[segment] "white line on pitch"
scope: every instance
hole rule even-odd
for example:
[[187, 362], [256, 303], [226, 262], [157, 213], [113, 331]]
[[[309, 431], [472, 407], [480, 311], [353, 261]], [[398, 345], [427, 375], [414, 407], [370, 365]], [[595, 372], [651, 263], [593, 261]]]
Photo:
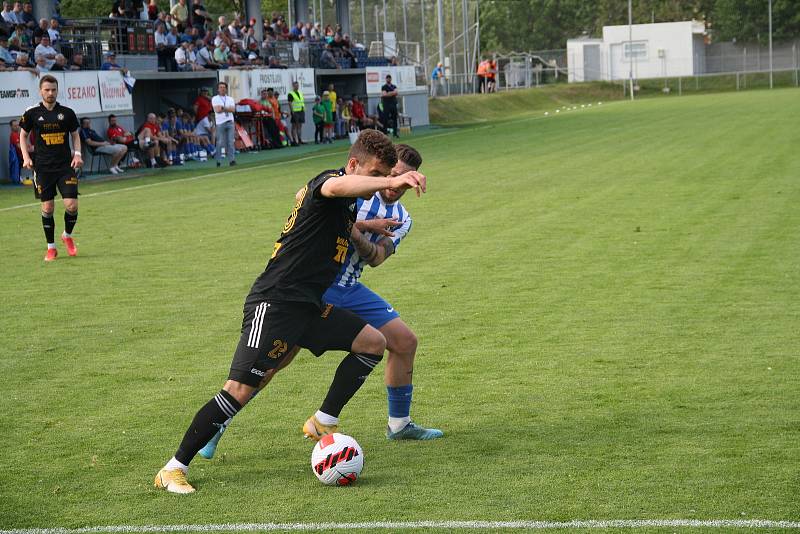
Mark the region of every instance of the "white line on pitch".
[[[124, 192], [197, 180], [212, 177], [217, 177], [238, 172], [254, 170], [279, 165], [291, 164], [318, 158], [324, 157], [340, 155], [348, 151], [338, 151], [307, 156], [292, 160], [265, 163], [243, 169], [229, 170], [177, 179], [115, 189], [82, 195], [79, 197], [82, 199], [117, 193]], [[473, 130], [480, 128], [470, 128], [472, 129], [458, 130], [423, 136], [416, 138], [421, 141]], [[41, 204], [37, 202], [0, 208], [0, 212], [8, 211], [39, 206]]]
[[194, 532], [307, 531], [358, 529], [362, 530], [389, 529], [524, 529], [534, 530], [555, 529], [602, 529], [619, 528], [630, 529], [653, 528], [715, 528], [720, 529], [745, 528], [800, 529], [800, 521], [768, 520], [760, 519], [708, 520], [675, 519], [659, 520], [576, 520], [560, 522], [550, 521], [383, 521], [352, 523], [247, 523], [176, 525], [126, 525], [87, 527], [71, 529], [61, 528], [38, 528], [7, 530], [0, 530], [0, 534], [80, 534], [113, 533]]

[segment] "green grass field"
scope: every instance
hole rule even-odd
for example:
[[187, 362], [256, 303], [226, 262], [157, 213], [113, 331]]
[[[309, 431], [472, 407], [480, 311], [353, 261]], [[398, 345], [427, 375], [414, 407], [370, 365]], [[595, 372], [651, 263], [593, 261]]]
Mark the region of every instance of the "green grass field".
[[[201, 171], [170, 172], [128, 181], [84, 184], [76, 236], [81, 255], [43, 264], [44, 244], [37, 206], [7, 209], [34, 201], [29, 190], [0, 189], [0, 249], [2, 256], [1, 376], [0, 529], [113, 525], [469, 520], [743, 519], [800, 520], [800, 240], [800, 91], [784, 90], [622, 102], [552, 116], [520, 112], [515, 120], [431, 132], [408, 139], [423, 153], [430, 193], [404, 202], [416, 220], [411, 234], [387, 264], [366, 273], [365, 282], [392, 302], [420, 337], [412, 414], [418, 422], [444, 429], [446, 437], [430, 443], [387, 442], [384, 436], [386, 402], [380, 367], [343, 413], [341, 430], [357, 438], [366, 452], [363, 478], [352, 488], [324, 488], [309, 470], [310, 444], [301, 439], [300, 426], [320, 404], [341, 354], [330, 353], [317, 360], [305, 352], [235, 419], [213, 461], [195, 460], [189, 475], [200, 491], [186, 498], [153, 490], [153, 475], [173, 453], [192, 415], [222, 386], [238, 336], [243, 298], [267, 259], [299, 187], [320, 170], [345, 163], [345, 144], [298, 162], [243, 165], [238, 171], [186, 180]], [[63, 228], [62, 207], [57, 205], [57, 232]]]

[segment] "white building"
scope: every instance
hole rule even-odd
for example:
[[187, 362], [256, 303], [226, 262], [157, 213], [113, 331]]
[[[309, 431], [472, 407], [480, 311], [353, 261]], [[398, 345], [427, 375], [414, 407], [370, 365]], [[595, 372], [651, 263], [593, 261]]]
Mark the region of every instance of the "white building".
[[703, 73], [705, 69], [705, 24], [698, 21], [640, 24], [632, 26], [632, 40], [629, 34], [629, 25], [603, 27], [603, 39], [580, 38], [567, 40], [568, 82], [627, 79], [632, 68], [635, 79], [683, 76]]

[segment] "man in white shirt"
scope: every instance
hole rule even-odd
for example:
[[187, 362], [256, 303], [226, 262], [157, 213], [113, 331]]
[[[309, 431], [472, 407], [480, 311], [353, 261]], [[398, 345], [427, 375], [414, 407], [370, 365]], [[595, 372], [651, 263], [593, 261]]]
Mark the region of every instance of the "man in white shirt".
[[210, 42], [205, 46], [202, 45], [202, 39], [197, 41], [198, 50], [196, 55], [197, 57], [197, 64], [207, 69], [220, 69], [220, 64], [215, 61], [213, 56], [214, 44]]
[[175, 51], [174, 57], [179, 71], [191, 71], [192, 69], [189, 63], [188, 48], [189, 50], [189, 43], [184, 41]]
[[17, 24], [16, 18], [12, 10], [11, 4], [8, 2], [3, 2], [3, 8], [0, 14], [5, 22], [15, 25]]
[[216, 139], [217, 143], [215, 152], [216, 166], [220, 168], [223, 147], [225, 149], [227, 158], [230, 166], [236, 166], [234, 141], [235, 137], [234, 115], [235, 107], [235, 102], [233, 98], [227, 95], [228, 85], [224, 82], [218, 82], [218, 94], [213, 97], [211, 103], [215, 114], [216, 132], [217, 130]]
[[43, 35], [40, 44], [35, 47], [34, 54], [35, 60], [39, 65], [39, 58], [43, 56], [46, 61], [46, 68], [49, 70], [54, 65], [57, 52], [51, 45], [49, 35]]
[[58, 19], [52, 18], [48, 29], [48, 33], [52, 44], [57, 44], [60, 40], [60, 33]]

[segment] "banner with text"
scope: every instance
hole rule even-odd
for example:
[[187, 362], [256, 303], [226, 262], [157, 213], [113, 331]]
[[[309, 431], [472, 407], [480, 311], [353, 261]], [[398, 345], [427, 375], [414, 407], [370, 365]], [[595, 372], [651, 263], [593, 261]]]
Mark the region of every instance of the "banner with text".
[[249, 97], [256, 100], [260, 99], [260, 92], [264, 89], [273, 88], [279, 92], [279, 102], [284, 103], [287, 101], [287, 93], [292, 90], [292, 84], [295, 80], [299, 82], [299, 89], [306, 101], [313, 101], [315, 94], [315, 90], [314, 69], [308, 69], [260, 69], [249, 71], [250, 77], [250, 84], [249, 82], [250, 93]]
[[38, 81], [38, 75], [28, 72], [23, 71], [19, 72], [4, 72], [1, 74], [3, 81], [0, 87], [0, 117], [10, 117], [19, 118], [28, 107], [35, 105], [39, 102]]
[[103, 112], [111, 112], [128, 111], [133, 109], [132, 102], [132, 97], [124, 83], [122, 75], [120, 71], [99, 71], [96, 73], [99, 84], [99, 94]]
[[[233, 98], [236, 103], [242, 99], [251, 98], [250, 83], [250, 71], [240, 70], [233, 70], [229, 69], [218, 71], [218, 78], [220, 82], [225, 82], [228, 86], [228, 90], [227, 94]], [[212, 93], [216, 95], [216, 87]]]
[[52, 75], [59, 74], [59, 94], [58, 99], [61, 104], [73, 109], [78, 116], [91, 113], [98, 113], [101, 111], [100, 94], [98, 88], [98, 78], [96, 72], [70, 72], [66, 73], [49, 73]]
[[386, 67], [366, 67], [366, 83], [368, 95], [379, 95], [381, 92], [381, 87], [386, 83], [384, 78], [388, 75], [392, 75], [392, 83], [396, 86], [399, 91], [410, 91], [416, 89], [416, 76], [414, 66], [408, 66], [392, 67], [388, 66]]

